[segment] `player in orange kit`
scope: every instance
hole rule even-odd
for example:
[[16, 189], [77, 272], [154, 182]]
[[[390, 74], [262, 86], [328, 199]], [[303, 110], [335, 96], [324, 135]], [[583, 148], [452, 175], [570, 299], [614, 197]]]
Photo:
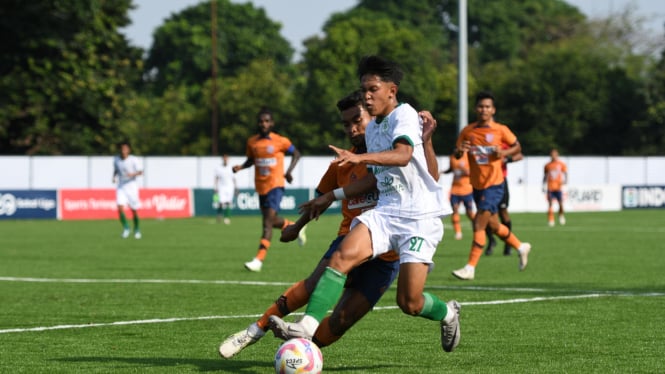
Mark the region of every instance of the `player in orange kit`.
[[[485, 230], [487, 226], [491, 227], [492, 232], [513, 248], [516, 248], [519, 254], [519, 271], [526, 269], [531, 244], [520, 241], [509, 228], [499, 222], [498, 213], [499, 205], [504, 193], [502, 165], [503, 159], [517, 154], [521, 151], [521, 147], [516, 137], [508, 127], [502, 124], [495, 122], [493, 118], [496, 111], [494, 96], [488, 92], [481, 92], [476, 97], [475, 109], [477, 117], [477, 121], [463, 128], [457, 140], [455, 157], [461, 158], [464, 153], [468, 154], [471, 173], [470, 177], [477, 211], [474, 221], [474, 233], [468, 263], [462, 268], [451, 272], [456, 278], [464, 280], [472, 280], [475, 276], [475, 269], [482, 254], [487, 238]], [[500, 146], [505, 142], [509, 147], [505, 150]]]
[[[509, 188], [507, 178], [508, 168], [506, 164], [522, 160], [524, 156], [521, 152], [515, 155], [504, 158], [502, 164], [502, 170], [504, 178], [503, 187], [504, 185], [504, 194], [499, 206], [499, 214], [500, 222], [508, 227], [512, 232], [512, 222], [508, 210], [510, 198]], [[488, 243], [484, 253], [489, 256], [493, 253], [493, 249], [496, 245], [496, 241], [489, 225], [486, 229], [486, 234], [488, 239]], [[506, 243], [504, 243], [504, 255], [509, 256], [513, 249]], [[501, 145], [502, 149], [506, 149], [510, 146], [504, 143]]]
[[[312, 339], [320, 347], [325, 347], [335, 342], [355, 323], [371, 310], [396, 277], [399, 267], [398, 255], [391, 251], [356, 268], [350, 275], [343, 294], [331, 315], [323, 320]], [[364, 211], [375, 207], [378, 197], [378, 189], [362, 196], [342, 201], [342, 211], [343, 219], [340, 224], [338, 234], [309, 277], [294, 284], [281, 295], [264, 313], [260, 318], [245, 329], [229, 336], [219, 347], [219, 354], [225, 358], [231, 358], [264, 336], [268, 328], [268, 319], [271, 315], [284, 316], [307, 304], [309, 297], [330, 260], [332, 254], [349, 231], [352, 219]], [[338, 101], [337, 106], [340, 111], [345, 133], [353, 145], [351, 151], [357, 154], [366, 153], [365, 136], [365, 128], [372, 119], [364, 106], [362, 94], [357, 91]], [[359, 164], [348, 164], [341, 166], [332, 162], [321, 180], [316, 190], [319, 195], [335, 190], [367, 175], [367, 166]], [[306, 210], [296, 223], [284, 228], [280, 241], [291, 241], [295, 239], [300, 229], [310, 221], [310, 213]], [[429, 113], [423, 112], [423, 136], [431, 153], [427, 153], [427, 158], [435, 156], [430, 138], [437, 124]]]
[[551, 161], [546, 164], [544, 168], [544, 176], [543, 180], [544, 188], [546, 187], [548, 206], [548, 223], [550, 227], [554, 226], [554, 220], [553, 201], [556, 200], [559, 208], [558, 213], [558, 217], [560, 225], [565, 225], [566, 222], [564, 214], [562, 186], [567, 183], [567, 167], [565, 163], [559, 159], [559, 153], [557, 149], [552, 149], [550, 153]]
[[[247, 160], [241, 165], [236, 165], [232, 168], [234, 173], [254, 165], [255, 169], [255, 188], [259, 196], [262, 219], [262, 233], [257, 254], [254, 259], [244, 264], [246, 269], [255, 272], [260, 271], [271, 242], [273, 228], [283, 229], [292, 222], [278, 215], [282, 198], [284, 193], [285, 180], [291, 184], [293, 178], [291, 173], [301, 156], [299, 152], [289, 139], [273, 132], [274, 122], [272, 114], [269, 110], [264, 108], [258, 114], [258, 133], [248, 139], [246, 149]], [[284, 173], [284, 158], [285, 154], [293, 155], [288, 169]], [[304, 229], [301, 235], [301, 243], [304, 244]]]
[[453, 172], [453, 179], [450, 192], [450, 201], [453, 212], [451, 216], [453, 226], [456, 240], [461, 240], [463, 236], [461, 226], [459, 210], [460, 205], [464, 204], [466, 214], [470, 221], [473, 222], [475, 215], [473, 203], [473, 188], [470, 182], [470, 174], [467, 154], [465, 154], [458, 160], [453, 153], [450, 157], [449, 166], [448, 170], [441, 172], [445, 174]]

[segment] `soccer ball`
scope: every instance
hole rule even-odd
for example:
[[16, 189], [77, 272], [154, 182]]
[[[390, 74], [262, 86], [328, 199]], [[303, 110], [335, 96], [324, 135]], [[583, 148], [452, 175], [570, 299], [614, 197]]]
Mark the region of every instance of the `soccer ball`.
[[312, 341], [300, 338], [296, 338], [285, 341], [278, 349], [274, 358], [274, 365], [276, 374], [298, 374], [321, 373], [323, 365], [323, 358], [320, 349]]

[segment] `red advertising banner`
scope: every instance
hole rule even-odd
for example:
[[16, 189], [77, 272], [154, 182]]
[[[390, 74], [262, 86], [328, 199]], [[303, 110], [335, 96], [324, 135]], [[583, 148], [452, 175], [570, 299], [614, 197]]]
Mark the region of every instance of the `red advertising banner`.
[[[59, 194], [59, 218], [63, 220], [108, 219], [114, 219], [118, 217], [116, 201], [116, 194], [115, 189], [60, 189]], [[183, 218], [192, 216], [190, 189], [151, 189], [140, 189], [139, 195], [142, 204], [138, 214], [142, 218]]]

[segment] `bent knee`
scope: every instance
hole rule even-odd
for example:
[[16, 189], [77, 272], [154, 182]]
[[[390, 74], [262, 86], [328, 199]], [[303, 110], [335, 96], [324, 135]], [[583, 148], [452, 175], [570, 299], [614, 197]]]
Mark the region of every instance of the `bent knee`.
[[399, 306], [403, 313], [413, 316], [419, 315], [421, 311], [423, 306], [423, 302], [419, 299], [409, 298], [398, 298], [397, 302]]

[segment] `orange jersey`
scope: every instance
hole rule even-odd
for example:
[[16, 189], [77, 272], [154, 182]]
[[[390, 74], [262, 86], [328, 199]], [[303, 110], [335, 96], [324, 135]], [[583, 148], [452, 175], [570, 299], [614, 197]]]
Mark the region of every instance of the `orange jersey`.
[[292, 150], [292, 144], [290, 140], [273, 132], [266, 137], [262, 137], [258, 134], [253, 136], [248, 139], [246, 149], [246, 155], [248, 159], [253, 159], [255, 167], [255, 189], [259, 195], [264, 195], [274, 188], [285, 186], [284, 167], [284, 157], [286, 152]]
[[502, 142], [511, 145], [516, 143], [517, 138], [508, 127], [500, 123], [492, 122], [487, 126], [478, 126], [478, 122], [470, 124], [462, 129], [456, 144], [459, 149], [463, 141], [469, 141], [471, 145], [469, 152], [469, 162], [471, 174], [470, 180], [473, 188], [479, 190], [503, 183], [504, 179], [502, 168], [502, 159], [496, 155], [495, 150], [502, 146]]
[[565, 180], [565, 174], [567, 173], [567, 169], [566, 164], [559, 160], [551, 161], [545, 165], [544, 172], [546, 176], [547, 182], [547, 187], [548, 191], [560, 191], [563, 184]]
[[459, 195], [464, 196], [472, 193], [473, 188], [470, 182], [468, 157], [466, 153], [458, 160], [454, 155], [450, 155], [450, 168], [453, 172], [453, 180], [450, 192], [453, 195]]
[[[367, 166], [359, 164], [355, 165], [349, 164], [340, 167], [337, 163], [331, 163], [317, 186], [317, 192], [323, 194], [331, 191], [337, 188], [345, 186], [357, 180], [364, 178], [368, 173]], [[338, 235], [345, 235], [349, 233], [352, 220], [366, 210], [372, 209], [376, 206], [379, 195], [378, 189], [360, 196], [342, 200], [342, 211], [343, 219], [340, 224], [338, 231]], [[378, 257], [384, 260], [389, 261], [399, 260], [399, 257], [395, 251], [390, 251]], [[356, 149], [352, 147], [351, 151], [356, 153]]]

